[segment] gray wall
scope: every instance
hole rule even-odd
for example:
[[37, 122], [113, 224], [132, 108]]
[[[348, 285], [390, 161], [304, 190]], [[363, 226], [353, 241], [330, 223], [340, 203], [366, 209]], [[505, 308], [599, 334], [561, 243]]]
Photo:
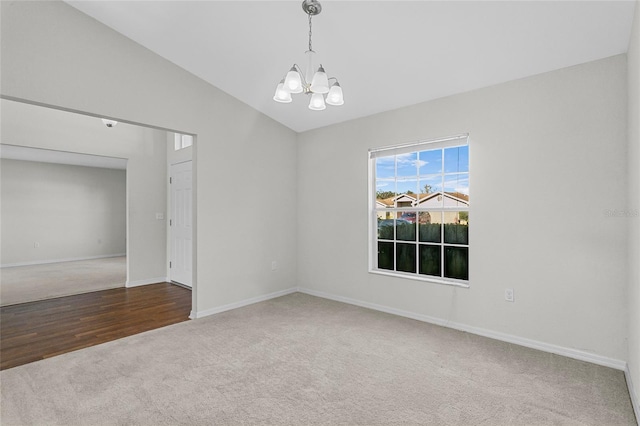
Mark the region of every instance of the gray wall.
[[[293, 287], [296, 283], [296, 212], [296, 134], [246, 105], [62, 2], [1, 2], [1, 95], [45, 104], [198, 135], [194, 150], [196, 197], [196, 313]], [[232, 192], [252, 195], [250, 205], [270, 206], [266, 209], [239, 208], [235, 201], [231, 219], [227, 197]], [[271, 272], [271, 260], [279, 263], [279, 271]]]
[[[617, 361], [626, 360], [627, 315], [626, 308], [626, 221], [607, 217], [604, 210], [620, 208], [626, 204], [626, 55], [618, 56], [421, 104], [303, 133], [299, 140], [298, 172], [299, 252], [299, 284], [305, 288], [480, 329], [605, 356]], [[470, 133], [471, 206], [470, 212], [470, 289], [377, 275], [367, 273], [367, 148], [466, 133]], [[504, 301], [504, 288], [515, 289], [515, 304]]]
[[630, 216], [623, 219], [629, 230], [629, 247], [628, 256], [629, 274], [628, 279], [629, 283], [628, 298], [629, 328], [628, 332], [629, 338], [628, 366], [635, 389], [636, 416], [640, 415], [640, 355], [640, 218], [638, 214], [640, 210], [640, 1], [636, 1], [636, 7], [631, 40], [628, 52], [628, 209]]
[[166, 208], [166, 132], [122, 123], [109, 129], [97, 118], [6, 100], [0, 100], [0, 106], [2, 110], [0, 135], [2, 142], [6, 144], [127, 159], [127, 174], [128, 232], [127, 239], [128, 285], [162, 281], [166, 276], [166, 220], [156, 220], [156, 213], [164, 213]]
[[0, 159], [1, 233], [0, 265], [20, 264], [125, 254], [126, 250], [126, 171], [110, 169], [14, 160]]

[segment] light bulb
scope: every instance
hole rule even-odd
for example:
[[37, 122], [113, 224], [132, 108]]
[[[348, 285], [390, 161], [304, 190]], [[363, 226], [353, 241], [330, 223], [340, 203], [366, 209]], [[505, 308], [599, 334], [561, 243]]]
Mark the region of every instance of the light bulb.
[[319, 93], [313, 93], [309, 104], [309, 109], [313, 110], [317, 110], [317, 111], [326, 109], [326, 105], [325, 104], [323, 95]]
[[325, 94], [329, 92], [329, 87], [328, 78], [322, 65], [320, 66], [314, 75], [312, 82], [310, 87], [312, 92], [317, 93]]
[[281, 80], [279, 84], [277, 86], [273, 99], [278, 102], [285, 103], [290, 103], [292, 100], [291, 94], [285, 89], [284, 84], [284, 80]]
[[301, 77], [299, 73], [293, 65], [290, 70], [287, 74], [284, 81], [284, 85], [285, 89], [291, 93], [301, 93], [303, 90], [302, 84]]
[[339, 106], [344, 104], [343, 93], [340, 84], [336, 81], [331, 87], [327, 96], [326, 103], [333, 106]]

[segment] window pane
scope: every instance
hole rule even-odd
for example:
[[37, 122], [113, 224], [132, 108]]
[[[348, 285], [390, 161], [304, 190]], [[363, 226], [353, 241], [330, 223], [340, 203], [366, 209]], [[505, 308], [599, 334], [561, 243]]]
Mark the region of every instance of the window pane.
[[444, 179], [444, 190], [451, 197], [445, 197], [444, 207], [468, 207], [469, 203], [469, 173], [459, 173], [461, 174], [446, 175]]
[[468, 145], [464, 146], [444, 149], [444, 159], [445, 163], [444, 172], [447, 173], [469, 172]]
[[444, 225], [444, 242], [452, 244], [461, 244], [468, 245], [468, 221], [469, 219], [468, 212], [458, 212], [448, 211], [443, 213], [445, 222]]
[[416, 272], [416, 244], [397, 243], [396, 268], [397, 271], [408, 272]]
[[381, 218], [378, 215], [378, 239], [388, 240], [392, 240], [394, 237], [394, 218]]
[[395, 178], [395, 156], [390, 156], [386, 157], [381, 157], [377, 158], [375, 163], [376, 167], [376, 178]]
[[393, 257], [394, 259], [394, 243], [390, 242], [378, 242], [378, 268], [381, 269], [393, 270], [394, 268]]
[[403, 197], [397, 200], [397, 207], [412, 207], [417, 199], [418, 183], [417, 179], [413, 178], [414, 179], [399, 179], [396, 184], [396, 188], [397, 194], [406, 194], [410, 197]]
[[441, 250], [440, 246], [420, 245], [419, 249], [420, 253], [420, 269], [419, 274], [441, 276]]
[[419, 175], [442, 173], [442, 150], [440, 149], [435, 150], [423, 151], [419, 153]]
[[186, 148], [192, 146], [193, 142], [193, 136], [189, 135], [182, 135], [182, 148]]
[[419, 192], [423, 194], [429, 194], [437, 192], [442, 191], [443, 185], [443, 179], [442, 175], [424, 175], [420, 178], [419, 185]]
[[416, 241], [416, 212], [406, 212], [399, 215], [401, 216], [396, 220], [396, 239], [406, 241]]
[[395, 180], [378, 179], [376, 182], [376, 199], [382, 202], [388, 206], [393, 206], [394, 202], [393, 198], [394, 198], [396, 194], [395, 187]]
[[419, 223], [418, 227], [419, 231], [419, 242], [426, 242], [441, 243], [441, 234], [442, 212], [419, 212]]
[[417, 177], [417, 164], [418, 156], [416, 151], [411, 153], [401, 154], [396, 156], [396, 160], [397, 174], [398, 177]]
[[457, 247], [445, 246], [444, 251], [445, 251], [444, 274], [445, 278], [451, 278], [464, 280], [468, 280], [468, 247]]
[[421, 193], [419, 194], [418, 206], [422, 208], [427, 208], [431, 207], [438, 208], [442, 207], [443, 203], [442, 190], [443, 189], [442, 182], [442, 176], [436, 176], [438, 177], [422, 178], [420, 180], [419, 185]]

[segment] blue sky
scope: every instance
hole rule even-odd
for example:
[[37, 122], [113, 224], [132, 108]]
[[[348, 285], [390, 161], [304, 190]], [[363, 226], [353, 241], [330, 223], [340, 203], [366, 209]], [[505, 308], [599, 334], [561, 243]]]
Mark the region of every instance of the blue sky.
[[[469, 157], [468, 146], [461, 146], [440, 150], [430, 150], [376, 158], [376, 191], [389, 191], [400, 193], [411, 191], [415, 193], [423, 193], [425, 185], [430, 185], [433, 192], [437, 191], [469, 193]], [[443, 173], [443, 163], [444, 165], [444, 177]]]

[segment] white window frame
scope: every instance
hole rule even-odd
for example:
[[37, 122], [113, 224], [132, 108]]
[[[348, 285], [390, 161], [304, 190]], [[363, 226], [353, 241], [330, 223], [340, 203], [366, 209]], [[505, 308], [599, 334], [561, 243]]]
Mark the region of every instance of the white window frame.
[[192, 146], [193, 142], [193, 137], [194, 136], [185, 134], [175, 133], [174, 136], [174, 150], [176, 151]]
[[[378, 269], [377, 265], [378, 259], [378, 212], [416, 212], [416, 216], [421, 211], [438, 211], [443, 212], [452, 211], [464, 211], [469, 212], [469, 207], [445, 207], [437, 208], [429, 207], [421, 208], [417, 206], [413, 207], [398, 207], [381, 209], [376, 206], [376, 158], [394, 155], [469, 145], [469, 133], [443, 138], [426, 140], [403, 144], [369, 149], [368, 156], [368, 183], [369, 189], [368, 204], [369, 218], [368, 222], [369, 236], [368, 240], [369, 248], [369, 273], [456, 286], [470, 288], [470, 279], [464, 280], [420, 274], [418, 270], [414, 273], [383, 269]], [[416, 257], [419, 262], [419, 242], [416, 241]], [[393, 243], [412, 243], [409, 241], [397, 240], [394, 235]], [[446, 244], [443, 236], [439, 245], [442, 247], [456, 244]], [[471, 176], [471, 155], [469, 151], [469, 176]], [[467, 244], [468, 251], [471, 258], [471, 245]], [[445, 271], [441, 266], [441, 276]], [[444, 254], [443, 252], [441, 261], [444, 262]]]

